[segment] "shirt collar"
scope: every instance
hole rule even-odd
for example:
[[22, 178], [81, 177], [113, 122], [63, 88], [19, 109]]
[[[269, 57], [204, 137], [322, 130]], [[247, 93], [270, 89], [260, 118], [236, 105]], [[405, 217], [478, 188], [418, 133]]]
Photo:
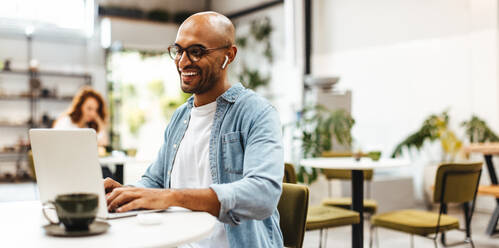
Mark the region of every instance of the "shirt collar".
[[[233, 85], [230, 88], [220, 96], [217, 99], [218, 102], [220, 98], [228, 102], [233, 103], [235, 102], [240, 95], [244, 90], [245, 89], [244, 86], [243, 87], [241, 83], [237, 83]], [[188, 99], [188, 103], [189, 107], [193, 107], [194, 96], [192, 96]]]

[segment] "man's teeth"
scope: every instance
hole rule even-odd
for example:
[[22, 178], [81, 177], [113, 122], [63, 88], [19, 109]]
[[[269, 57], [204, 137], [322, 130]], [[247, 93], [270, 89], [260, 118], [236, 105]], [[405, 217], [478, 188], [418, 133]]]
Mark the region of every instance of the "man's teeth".
[[193, 76], [199, 74], [196, 72], [182, 72], [182, 75], [185, 76]]

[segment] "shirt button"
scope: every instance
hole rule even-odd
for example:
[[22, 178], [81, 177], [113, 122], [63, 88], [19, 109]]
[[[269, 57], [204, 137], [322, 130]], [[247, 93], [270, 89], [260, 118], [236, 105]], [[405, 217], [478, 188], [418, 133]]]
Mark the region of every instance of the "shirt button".
[[177, 144], [174, 144], [173, 147], [176, 148], [177, 146]]
[[184, 120], [184, 124], [188, 123], [187, 122], [187, 120]]

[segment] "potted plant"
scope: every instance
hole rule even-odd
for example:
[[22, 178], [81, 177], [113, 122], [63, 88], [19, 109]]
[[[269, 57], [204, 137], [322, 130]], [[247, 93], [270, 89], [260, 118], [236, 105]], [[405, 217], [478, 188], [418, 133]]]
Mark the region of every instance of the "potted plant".
[[499, 142], [499, 137], [489, 128], [485, 121], [474, 115], [470, 119], [470, 120], [462, 122], [461, 126], [465, 128], [465, 132], [468, 138], [471, 143], [495, 142]]
[[458, 139], [456, 135], [449, 127], [449, 117], [447, 111], [445, 111], [440, 114], [434, 114], [425, 119], [420, 129], [410, 135], [400, 143], [396, 147], [391, 156], [394, 158], [402, 154], [403, 148], [413, 149], [413, 148], [419, 151], [427, 141], [433, 142], [434, 141], [439, 140], [442, 148], [443, 153], [442, 162], [447, 161], [454, 161], [463, 143]]
[[[296, 128], [301, 132], [294, 138], [301, 139], [301, 145], [304, 158], [317, 157], [324, 153], [333, 149], [333, 144], [337, 144], [347, 146], [349, 147], [352, 141], [351, 130], [355, 122], [349, 113], [342, 109], [331, 111], [320, 105], [318, 105], [305, 107], [300, 113], [298, 121], [296, 123]], [[317, 179], [318, 173], [317, 169], [313, 168], [308, 170], [299, 165], [298, 169], [297, 178], [299, 182], [310, 184]]]

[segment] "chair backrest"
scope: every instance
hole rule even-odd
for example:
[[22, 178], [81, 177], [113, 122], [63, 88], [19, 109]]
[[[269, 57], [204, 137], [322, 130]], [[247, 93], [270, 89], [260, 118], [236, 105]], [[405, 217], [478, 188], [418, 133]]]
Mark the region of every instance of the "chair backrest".
[[446, 204], [449, 203], [459, 203], [470, 202], [475, 199], [481, 173], [482, 162], [475, 163], [448, 163], [439, 165], [435, 181], [434, 202]]
[[278, 204], [278, 209], [280, 216], [280, 225], [284, 241], [284, 246], [291, 247], [301, 248], [303, 243], [309, 199], [309, 188], [303, 185], [283, 183], [282, 195]]
[[285, 163], [285, 167], [283, 181], [285, 183], [291, 183], [296, 184], [297, 182], [297, 178], [295, 170], [293, 165], [288, 163]]

